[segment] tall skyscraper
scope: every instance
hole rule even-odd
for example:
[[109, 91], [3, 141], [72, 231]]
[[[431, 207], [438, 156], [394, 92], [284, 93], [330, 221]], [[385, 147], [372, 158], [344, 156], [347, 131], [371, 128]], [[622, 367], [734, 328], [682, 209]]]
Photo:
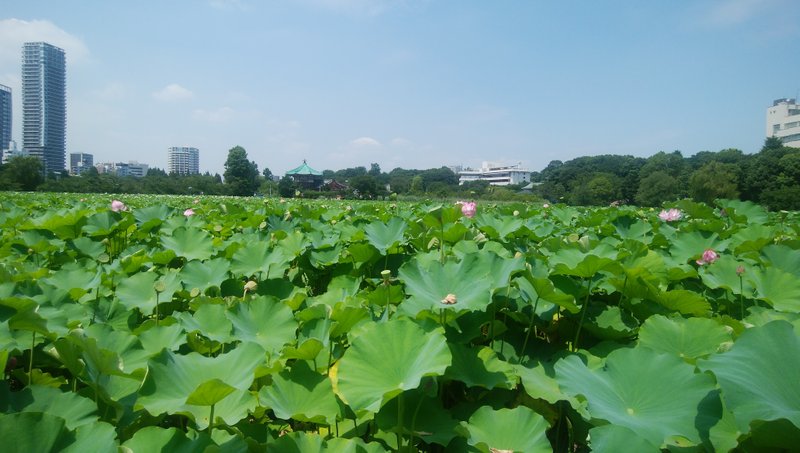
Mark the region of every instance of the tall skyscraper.
[[8, 149], [11, 140], [12, 124], [12, 101], [11, 88], [0, 84], [0, 150]]
[[46, 173], [65, 170], [66, 152], [66, 63], [64, 50], [42, 41], [23, 44], [22, 65], [22, 126], [23, 131], [22, 148], [31, 155], [41, 158]]
[[70, 175], [79, 175], [86, 171], [89, 168], [94, 166], [93, 161], [93, 155], [86, 153], [70, 153]]
[[188, 174], [199, 174], [199, 149], [192, 147], [169, 147], [168, 151], [167, 173]]

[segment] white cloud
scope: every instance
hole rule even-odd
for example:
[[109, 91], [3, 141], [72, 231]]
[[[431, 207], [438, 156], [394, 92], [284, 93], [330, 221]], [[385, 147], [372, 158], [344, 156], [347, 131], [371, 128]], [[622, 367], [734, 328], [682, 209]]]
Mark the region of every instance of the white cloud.
[[180, 101], [192, 99], [194, 95], [191, 91], [178, 84], [170, 84], [160, 90], [153, 93], [153, 96], [156, 100], [165, 102]]
[[229, 121], [233, 116], [235, 112], [231, 107], [223, 107], [218, 109], [209, 111], [210, 110], [197, 109], [192, 112], [192, 118], [199, 121], [214, 123], [224, 123]]
[[223, 10], [233, 10], [246, 11], [249, 7], [241, 0], [209, 0], [208, 3], [212, 8]]
[[20, 67], [22, 47], [25, 42], [38, 42], [43, 41], [64, 49], [66, 56], [67, 64], [70, 65], [81, 62], [89, 56], [89, 50], [81, 39], [70, 34], [49, 21], [45, 20], [38, 20], [28, 21], [13, 18], [0, 20], [0, 67]]
[[370, 137], [361, 137], [351, 141], [350, 144], [356, 146], [362, 147], [363, 146], [381, 146], [380, 142]]
[[708, 20], [712, 23], [719, 25], [737, 25], [748, 21], [754, 17], [765, 12], [765, 10], [779, 2], [779, 0], [727, 0], [723, 1], [715, 2], [708, 15]]
[[404, 1], [396, 0], [295, 0], [301, 3], [309, 5], [313, 7], [344, 13], [371, 16], [378, 16], [390, 9], [404, 4]]

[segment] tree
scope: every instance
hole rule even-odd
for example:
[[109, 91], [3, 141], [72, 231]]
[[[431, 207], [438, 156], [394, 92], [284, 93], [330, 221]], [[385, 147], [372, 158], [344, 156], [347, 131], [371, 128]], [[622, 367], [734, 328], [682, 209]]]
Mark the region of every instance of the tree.
[[367, 174], [373, 177], [379, 177], [381, 174], [381, 169], [379, 164], [377, 163], [370, 163], [370, 168]]
[[291, 177], [285, 177], [281, 178], [278, 184], [278, 192], [281, 197], [294, 197], [296, 188], [294, 181]]
[[257, 166], [254, 162], [248, 161], [247, 153], [245, 149], [239, 145], [229, 150], [228, 156], [225, 163], [224, 182], [228, 189], [230, 195], [247, 196], [252, 196], [258, 188], [258, 183], [257, 179], [258, 173]]
[[43, 167], [40, 159], [33, 156], [18, 156], [10, 159], [7, 164], [3, 166], [2, 176], [0, 186], [7, 189], [15, 190], [32, 191], [45, 181], [42, 172]]
[[680, 197], [681, 191], [681, 186], [678, 180], [668, 173], [659, 170], [651, 173], [641, 179], [635, 198], [636, 203], [645, 206], [660, 206], [663, 202], [675, 200]]
[[689, 189], [691, 197], [697, 201], [701, 201], [707, 203], [711, 203], [718, 198], [724, 198], [733, 199], [738, 198], [739, 193], [737, 186], [737, 167], [734, 165], [713, 161], [704, 165], [693, 173], [689, 180]]
[[371, 175], [364, 175], [360, 176], [357, 176], [350, 179], [350, 186], [357, 191], [360, 197], [365, 197], [372, 198], [377, 196], [379, 190], [376, 179]]
[[273, 176], [273, 175], [270, 169], [266, 167], [265, 167], [263, 171], [262, 172], [263, 177], [267, 180], [271, 180]]

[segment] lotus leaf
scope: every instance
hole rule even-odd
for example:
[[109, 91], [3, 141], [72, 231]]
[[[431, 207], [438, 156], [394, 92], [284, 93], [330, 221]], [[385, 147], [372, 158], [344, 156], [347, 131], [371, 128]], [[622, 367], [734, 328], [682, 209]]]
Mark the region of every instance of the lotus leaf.
[[702, 441], [694, 422], [700, 402], [715, 388], [709, 375], [695, 373], [693, 367], [672, 354], [660, 353], [640, 347], [631, 349], [618, 349], [607, 356], [605, 368], [591, 370], [577, 356], [572, 355], [555, 363], [556, 377], [563, 392], [572, 396], [582, 395], [586, 402], [586, 412], [591, 420], [604, 420], [594, 423], [599, 425], [605, 422], [628, 428], [650, 443], [659, 447], [676, 437], [686, 438], [694, 446]]
[[729, 351], [713, 355], [709, 359], [698, 361], [698, 368], [713, 372], [722, 390], [722, 397], [728, 409], [732, 411], [736, 419], [737, 426], [742, 433], [748, 433], [753, 421], [770, 421], [784, 418], [800, 428], [800, 382], [797, 378], [800, 374], [800, 337], [795, 333], [791, 324], [785, 321], [777, 320], [760, 327], [754, 327], [745, 331], [737, 340]]
[[512, 409], [493, 410], [490, 406], [483, 406], [473, 413], [468, 422], [461, 424], [469, 434], [468, 443], [482, 449], [484, 451], [490, 450], [495, 451], [505, 450], [532, 453], [548, 453], [553, 450], [546, 434], [548, 423], [541, 415], [526, 407], [522, 406]]
[[452, 360], [442, 328], [427, 331], [411, 320], [401, 318], [380, 324], [373, 324], [353, 341], [350, 347], [336, 365], [337, 371], [334, 382], [334, 390], [355, 411], [377, 412], [384, 403], [404, 391], [416, 388], [424, 376], [442, 375]]
[[290, 370], [285, 370], [273, 377], [273, 384], [261, 388], [259, 395], [262, 404], [274, 411], [277, 417], [286, 420], [291, 419], [333, 425], [339, 412], [339, 408], [329, 379], [323, 375], [311, 370], [306, 362], [299, 361], [294, 363]]

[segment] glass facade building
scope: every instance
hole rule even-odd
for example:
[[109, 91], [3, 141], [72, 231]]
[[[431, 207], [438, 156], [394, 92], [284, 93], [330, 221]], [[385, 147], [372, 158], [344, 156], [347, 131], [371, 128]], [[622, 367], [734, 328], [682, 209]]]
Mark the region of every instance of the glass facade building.
[[46, 173], [59, 172], [65, 169], [66, 159], [66, 58], [63, 49], [44, 42], [30, 42], [23, 45], [22, 66], [22, 149], [30, 155], [39, 157], [42, 161]]
[[12, 97], [11, 88], [0, 84], [0, 150], [8, 149], [11, 140], [12, 128]]

